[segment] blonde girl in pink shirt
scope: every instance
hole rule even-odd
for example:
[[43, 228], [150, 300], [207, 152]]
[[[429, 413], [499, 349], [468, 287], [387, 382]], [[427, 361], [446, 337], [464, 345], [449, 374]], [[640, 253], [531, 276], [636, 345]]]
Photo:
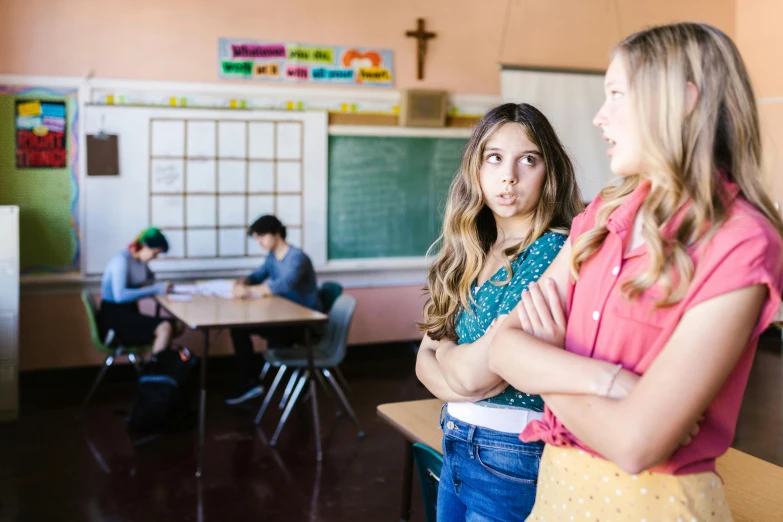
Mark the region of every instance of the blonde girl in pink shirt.
[[[605, 78], [606, 101], [593, 120], [610, 145], [611, 168], [620, 182], [606, 188], [574, 222], [569, 239], [538, 285], [531, 285], [512, 314], [501, 324], [489, 349], [489, 369], [518, 389], [542, 395], [546, 405], [543, 419], [530, 423], [520, 437], [525, 441], [545, 441], [535, 505], [528, 520], [694, 521], [732, 520], [720, 479], [715, 472], [715, 460], [730, 447], [759, 335], [775, 317], [783, 286], [783, 224], [761, 183], [761, 145], [756, 101], [742, 60], [733, 42], [718, 29], [704, 24], [682, 23], [649, 29], [629, 36], [617, 46]], [[608, 379], [602, 396], [584, 394], [580, 367], [591, 359], [606, 361], [641, 376], [635, 384]]]

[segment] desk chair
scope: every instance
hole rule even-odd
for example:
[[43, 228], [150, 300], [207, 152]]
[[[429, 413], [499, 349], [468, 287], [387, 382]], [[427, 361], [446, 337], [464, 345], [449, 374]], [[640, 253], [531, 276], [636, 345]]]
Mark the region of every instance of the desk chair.
[[[326, 281], [321, 286], [318, 292], [320, 300], [324, 308], [323, 312], [327, 314], [329, 313], [334, 303], [343, 292], [343, 287], [338, 283], [331, 281]], [[338, 365], [331, 369], [344, 389], [350, 393], [350, 387]]]
[[[363, 438], [365, 434], [355, 414], [342, 389], [333, 375], [334, 368], [342, 362], [346, 355], [348, 330], [356, 307], [356, 299], [349, 295], [340, 295], [335, 301], [330, 313], [323, 339], [314, 348], [314, 367], [328, 382], [339, 399], [346, 413], [350, 416], [358, 431], [358, 437]], [[282, 430], [310, 375], [306, 350], [297, 349], [293, 350], [269, 350], [263, 354], [266, 361], [278, 370], [274, 380], [255, 419], [255, 423], [259, 424], [289, 366], [295, 371], [297, 376], [296, 384], [285, 404], [285, 410], [274, 434], [270, 441], [270, 445], [275, 445]]]
[[443, 457], [437, 452], [428, 446], [420, 443], [413, 443], [413, 456], [417, 467], [422, 490], [422, 496], [425, 509], [426, 522], [436, 522], [436, 517], [437, 495], [443, 461]]
[[[328, 314], [337, 298], [343, 293], [343, 287], [337, 282], [327, 281], [322, 284], [318, 290], [318, 296], [320, 301], [323, 306], [323, 313]], [[283, 409], [298, 378], [298, 373], [296, 370], [292, 375], [286, 388], [279, 409]], [[333, 372], [344, 389], [350, 392], [350, 387], [347, 382], [339, 367], [333, 367]], [[260, 375], [258, 379], [262, 380], [266, 377], [271, 367], [271, 363], [265, 362]], [[322, 377], [318, 373], [319, 382], [322, 386], [328, 392]]]
[[101, 339], [100, 332], [97, 321], [98, 307], [91, 293], [85, 289], [81, 295], [87, 316], [89, 325], [92, 345], [99, 352], [106, 354], [106, 359], [82, 405], [82, 413], [86, 411], [88, 404], [108, 370], [118, 356], [127, 356], [139, 375], [141, 372], [141, 354], [151, 352], [153, 345], [129, 346], [112, 346], [115, 337], [115, 333], [112, 329], [107, 332], [105, 339]]
[[339, 283], [328, 281], [322, 284], [318, 291], [318, 295], [322, 305], [324, 306], [323, 312], [328, 314], [337, 298], [343, 293], [343, 287]]

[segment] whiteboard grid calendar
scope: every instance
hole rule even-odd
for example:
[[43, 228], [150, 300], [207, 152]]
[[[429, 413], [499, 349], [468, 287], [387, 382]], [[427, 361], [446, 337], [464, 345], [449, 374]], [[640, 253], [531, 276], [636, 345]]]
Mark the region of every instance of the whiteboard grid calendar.
[[166, 259], [206, 259], [262, 256], [253, 238], [247, 238], [247, 229], [254, 220], [265, 214], [275, 214], [287, 228], [289, 242], [300, 247], [304, 244], [304, 141], [303, 122], [287, 120], [239, 120], [154, 118], [149, 120], [149, 224], [163, 230], [169, 240], [170, 248]]
[[170, 244], [170, 252], [151, 262], [151, 269], [163, 277], [174, 272], [206, 274], [246, 271], [258, 267], [267, 253], [246, 232], [247, 226], [263, 213], [275, 213], [289, 229], [289, 241], [306, 251], [316, 267], [326, 263], [327, 238], [326, 189], [328, 154], [327, 114], [319, 111], [260, 111], [87, 105], [84, 116], [85, 134], [103, 133], [118, 135], [119, 176], [85, 176], [83, 188], [83, 264], [86, 275], [100, 275], [109, 261], [146, 227], [153, 225], [163, 228]]

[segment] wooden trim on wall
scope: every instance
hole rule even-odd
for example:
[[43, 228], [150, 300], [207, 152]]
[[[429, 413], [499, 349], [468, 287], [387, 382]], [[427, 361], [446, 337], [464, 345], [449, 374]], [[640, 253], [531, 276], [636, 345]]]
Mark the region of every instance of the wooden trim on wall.
[[[329, 125], [355, 125], [378, 126], [399, 126], [399, 116], [395, 115], [381, 114], [366, 114], [344, 113], [329, 113]], [[480, 119], [480, 117], [474, 116], [447, 116], [446, 121], [446, 128], [472, 128]]]
[[328, 125], [357, 125], [380, 126], [397, 126], [399, 121], [398, 115], [384, 114], [366, 114], [344, 113], [328, 113]]
[[472, 128], [480, 121], [481, 117], [477, 116], [447, 116], [446, 121], [446, 127], [457, 128]]

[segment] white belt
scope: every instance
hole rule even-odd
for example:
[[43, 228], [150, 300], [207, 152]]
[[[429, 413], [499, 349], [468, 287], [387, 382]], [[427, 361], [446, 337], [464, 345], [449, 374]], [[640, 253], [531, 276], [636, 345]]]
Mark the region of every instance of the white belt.
[[465, 423], [506, 433], [520, 434], [531, 421], [543, 419], [543, 413], [521, 408], [507, 408], [486, 406], [479, 403], [463, 402], [449, 402], [447, 408], [449, 415]]

